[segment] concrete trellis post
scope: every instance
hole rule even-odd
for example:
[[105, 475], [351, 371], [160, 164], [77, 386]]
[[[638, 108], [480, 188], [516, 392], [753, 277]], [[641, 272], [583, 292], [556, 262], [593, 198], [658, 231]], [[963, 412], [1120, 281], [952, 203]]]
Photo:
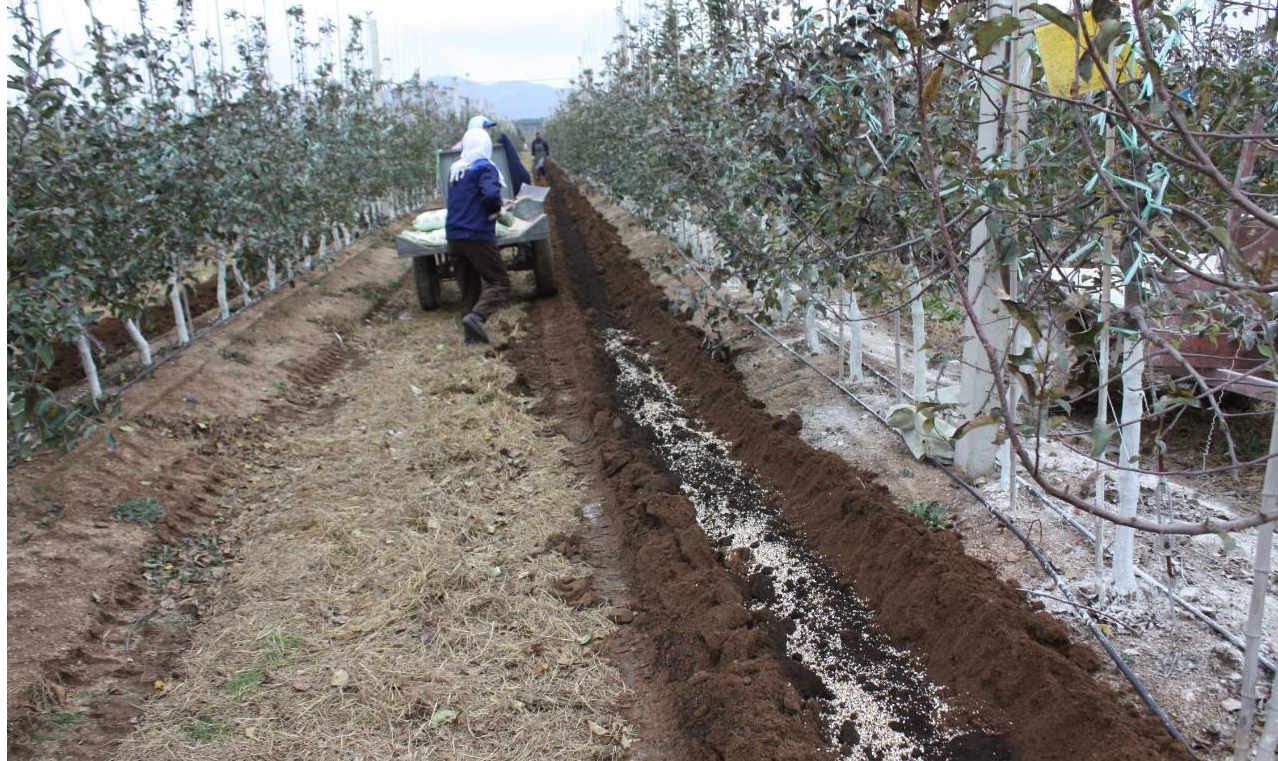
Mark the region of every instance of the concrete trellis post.
[[[998, 360], [1005, 355], [1012, 328], [1010, 316], [999, 300], [999, 294], [1004, 288], [1001, 263], [993, 245], [987, 219], [973, 227], [970, 238], [971, 250], [975, 253], [968, 268], [967, 289], [982, 331], [995, 348]], [[961, 386], [965, 418], [974, 419], [1000, 406], [995, 390], [989, 359], [976, 335], [973, 320], [969, 315], [965, 334]], [[996, 158], [1008, 150], [1009, 137], [1015, 130], [1006, 128], [1008, 112], [1007, 93], [1001, 83], [990, 78], [980, 80], [980, 99], [977, 154], [983, 162]], [[998, 457], [995, 437], [999, 427], [986, 425], [973, 428], [955, 443], [955, 464], [970, 475], [986, 474], [992, 470]], [[982, 61], [982, 72], [1019, 71], [1017, 66], [1007, 67], [1010, 47], [1014, 61], [1022, 42], [996, 44]], [[987, 12], [990, 18], [1014, 12], [1008, 0], [993, 0]]]

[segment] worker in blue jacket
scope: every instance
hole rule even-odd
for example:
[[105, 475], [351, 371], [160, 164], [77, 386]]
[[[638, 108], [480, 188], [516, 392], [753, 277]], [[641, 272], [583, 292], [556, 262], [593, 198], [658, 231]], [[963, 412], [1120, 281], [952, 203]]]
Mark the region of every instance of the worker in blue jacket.
[[463, 136], [460, 156], [450, 170], [445, 229], [449, 255], [462, 295], [462, 326], [466, 343], [490, 342], [484, 323], [508, 298], [511, 284], [496, 244], [495, 220], [503, 208], [502, 187], [504, 180], [495, 164], [491, 161], [492, 141], [485, 128], [470, 128]]

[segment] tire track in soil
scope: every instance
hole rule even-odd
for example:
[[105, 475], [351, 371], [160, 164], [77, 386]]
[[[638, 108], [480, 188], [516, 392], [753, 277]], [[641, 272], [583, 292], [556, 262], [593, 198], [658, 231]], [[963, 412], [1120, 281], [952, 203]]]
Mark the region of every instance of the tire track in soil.
[[[576, 396], [568, 408], [590, 424], [581, 442], [590, 448], [606, 497], [603, 510], [619, 531], [624, 574], [643, 617], [641, 631], [656, 643], [652, 674], [637, 688], [642, 703], [667, 704], [675, 723], [665, 735], [680, 747], [678, 758], [829, 758], [822, 741], [820, 684], [785, 652], [785, 628], [755, 607], [743, 558], [715, 552], [696, 523], [692, 505], [679, 493], [679, 484], [652, 452], [656, 441], [617, 409], [616, 366], [602, 353], [603, 330], [622, 328], [644, 345], [653, 366], [681, 391], [680, 399], [719, 437], [765, 492], [777, 497], [780, 518], [828, 564], [840, 583], [856, 588], [895, 647], [913, 652], [955, 707], [951, 728], [990, 726], [1004, 733], [1013, 758], [1037, 761], [1103, 759], [1139, 761], [1189, 758], [1131, 699], [1092, 678], [1097, 662], [1082, 646], [1071, 643], [1065, 626], [1031, 607], [984, 563], [965, 556], [955, 536], [930, 530], [891, 503], [884, 487], [831, 453], [813, 449], [798, 436], [798, 418], [776, 419], [745, 394], [740, 372], [705, 356], [701, 332], [668, 313], [665, 297], [630, 258], [615, 231], [555, 169], [552, 200], [561, 270], [573, 296], [538, 306], [529, 345], [518, 350], [525, 375], [538, 390], [565, 347], [577, 356]], [[740, 677], [745, 666], [771, 681], [769, 690], [752, 690]], [[546, 406], [557, 410], [568, 393], [562, 387]], [[704, 584], [683, 578], [689, 572], [703, 574]], [[723, 738], [746, 738], [729, 750]], [[716, 594], [707, 594], [705, 584], [717, 584]]]
[[[182, 593], [148, 584], [134, 567], [102, 594], [103, 604], [96, 608], [90, 630], [68, 650], [41, 661], [44, 680], [30, 688], [25, 702], [9, 706], [8, 753], [13, 758], [55, 757], [61, 759], [101, 758], [118, 738], [132, 731], [143, 702], [154, 693], [154, 675], [167, 673], [188, 644], [192, 628], [199, 622], [209, 594], [198, 586], [181, 588]], [[327, 400], [322, 388], [337, 375], [366, 361], [358, 347], [358, 332], [363, 321], [385, 319], [386, 304], [374, 305], [352, 318], [331, 325], [335, 338], [313, 353], [297, 357], [281, 366], [287, 380], [279, 396], [268, 401], [258, 419], [223, 416], [206, 422], [190, 414], [141, 412], [128, 420], [138, 428], [166, 439], [196, 445], [188, 454], [169, 464], [163, 479], [180, 471], [191, 479], [186, 491], [165, 500], [165, 516], [151, 528], [152, 536], [138, 547], [140, 558], [189, 540], [221, 536], [218, 524], [230, 508], [224, 501], [243, 473], [248, 462], [271, 463], [275, 457], [258, 449], [281, 425], [304, 416], [323, 422], [340, 400]], [[55, 749], [29, 739], [44, 732], [44, 714], [65, 708], [67, 692], [86, 692], [84, 717], [61, 729]], [[161, 609], [165, 595], [187, 596], [175, 610]], [[119, 448], [147, 451], [145, 447], [125, 438]], [[401, 286], [408, 275], [398, 277]]]

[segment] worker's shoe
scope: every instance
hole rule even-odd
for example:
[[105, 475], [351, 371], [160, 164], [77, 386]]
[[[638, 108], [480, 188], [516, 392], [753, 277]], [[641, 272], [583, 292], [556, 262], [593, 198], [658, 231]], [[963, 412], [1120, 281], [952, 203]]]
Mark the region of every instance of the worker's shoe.
[[484, 325], [484, 321], [482, 317], [477, 314], [472, 312], [464, 316], [461, 320], [465, 337], [468, 343], [478, 342], [483, 343], [489, 343], [490, 341]]

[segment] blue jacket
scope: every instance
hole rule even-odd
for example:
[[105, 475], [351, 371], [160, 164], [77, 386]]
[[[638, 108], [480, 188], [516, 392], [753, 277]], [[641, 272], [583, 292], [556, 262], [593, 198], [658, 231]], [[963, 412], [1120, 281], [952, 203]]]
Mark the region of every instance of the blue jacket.
[[502, 209], [500, 176], [497, 168], [491, 161], [480, 159], [467, 169], [461, 177], [449, 187], [447, 205], [446, 240], [477, 240], [496, 243], [495, 220], [488, 218]]

